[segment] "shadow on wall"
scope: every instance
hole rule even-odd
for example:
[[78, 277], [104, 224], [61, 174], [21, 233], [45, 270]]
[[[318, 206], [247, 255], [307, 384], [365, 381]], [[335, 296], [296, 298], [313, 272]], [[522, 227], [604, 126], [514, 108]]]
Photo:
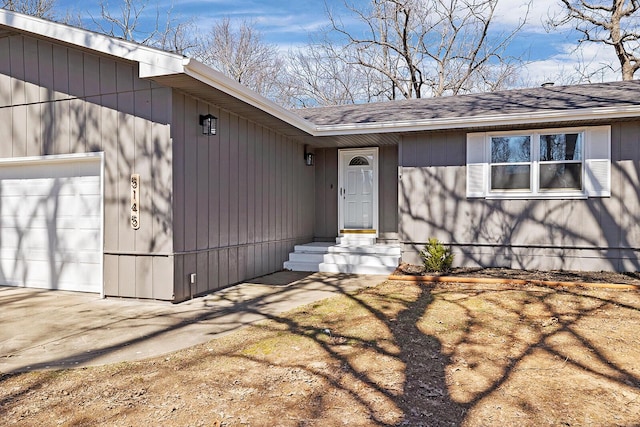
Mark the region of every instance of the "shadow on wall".
[[418, 167], [404, 167], [400, 187], [400, 237], [408, 253], [404, 261], [419, 262], [418, 254], [429, 237], [434, 237], [452, 246], [456, 256], [455, 264], [465, 266], [493, 266], [526, 269], [550, 269], [634, 271], [640, 270], [637, 252], [640, 247], [640, 194], [638, 161], [616, 159], [612, 163], [612, 196], [608, 198], [592, 198], [585, 200], [491, 200], [466, 198], [465, 167], [456, 162], [436, 166]]

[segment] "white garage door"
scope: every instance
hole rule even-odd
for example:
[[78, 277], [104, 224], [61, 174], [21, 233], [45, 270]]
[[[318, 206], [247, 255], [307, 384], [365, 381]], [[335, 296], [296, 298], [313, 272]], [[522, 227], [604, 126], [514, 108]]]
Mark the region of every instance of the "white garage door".
[[53, 159], [20, 162], [12, 161], [0, 163], [0, 284], [15, 286], [94, 292], [102, 292], [102, 202], [100, 175], [101, 165], [100, 156], [89, 156], [64, 158], [57, 156]]

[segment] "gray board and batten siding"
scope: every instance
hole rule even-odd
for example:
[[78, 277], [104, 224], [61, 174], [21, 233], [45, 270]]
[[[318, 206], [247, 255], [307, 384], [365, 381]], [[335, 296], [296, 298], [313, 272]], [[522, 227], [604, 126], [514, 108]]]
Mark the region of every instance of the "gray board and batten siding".
[[[395, 137], [398, 145], [398, 169], [396, 175], [384, 174], [385, 185], [397, 185], [398, 201], [382, 203], [397, 209], [398, 238], [403, 247], [403, 261], [419, 263], [419, 252], [429, 237], [435, 237], [452, 246], [456, 256], [456, 266], [500, 266], [523, 268], [638, 271], [640, 244], [640, 121], [636, 118], [640, 81], [632, 81], [569, 86], [555, 86], [436, 98], [393, 101], [393, 108], [385, 102], [362, 105], [347, 105], [297, 110], [299, 115], [320, 126], [391, 126], [396, 123], [420, 122], [425, 129], [421, 131], [403, 130], [388, 134], [389, 141]], [[486, 198], [468, 198], [466, 192], [467, 135], [474, 132], [594, 126], [611, 124], [611, 196], [582, 199], [546, 200], [541, 199], [493, 200]], [[318, 205], [332, 199], [332, 194], [318, 194]], [[604, 117], [612, 110], [619, 110], [616, 118]], [[328, 218], [334, 213], [318, 212]], [[328, 192], [326, 185], [318, 191]]]
[[[235, 283], [279, 270], [296, 244], [310, 242], [313, 238], [314, 210], [314, 168], [305, 166], [303, 145], [272, 130], [178, 92], [174, 92], [172, 133], [174, 152], [174, 222], [176, 267], [175, 274], [175, 300], [181, 300]], [[218, 117], [218, 133], [214, 136], [203, 136], [196, 120], [199, 114], [210, 113]], [[196, 273], [196, 283], [191, 285], [189, 278], [191, 273]]]
[[[104, 295], [112, 296], [179, 301], [253, 277], [279, 270], [295, 244], [312, 240], [314, 219], [314, 168], [304, 166], [302, 144], [249, 120], [175, 90], [138, 77], [137, 66], [131, 62], [88, 52], [29, 36], [11, 35], [0, 38], [0, 121], [10, 125], [0, 127], [0, 158], [43, 156], [79, 153], [104, 153]], [[130, 178], [133, 173], [141, 175], [140, 228], [135, 231], [130, 224]], [[202, 136], [198, 116], [209, 112], [218, 116], [218, 135], [211, 137]], [[191, 285], [189, 277], [196, 272], [196, 283]]]
[[435, 237], [452, 246], [455, 255], [455, 266], [496, 266], [529, 269], [640, 271], [638, 256], [640, 245], [640, 120], [611, 122], [611, 196], [582, 199], [542, 200], [497, 200], [466, 198], [466, 131], [425, 133], [404, 136], [400, 144], [399, 217], [399, 232], [403, 250], [403, 259], [408, 262], [419, 262], [418, 253], [428, 237]]
[[[137, 69], [130, 63], [92, 54], [36, 38], [19, 35], [0, 37], [0, 122], [8, 124], [0, 127], [0, 158], [12, 158], [104, 152], [103, 186], [104, 190], [104, 293], [108, 295], [142, 298], [172, 299], [173, 282], [164, 278], [172, 276], [173, 268], [172, 206], [170, 197], [172, 177], [170, 132], [169, 127], [171, 90], [137, 78]], [[139, 172], [143, 181], [141, 229], [135, 232], [130, 226], [130, 174]]]

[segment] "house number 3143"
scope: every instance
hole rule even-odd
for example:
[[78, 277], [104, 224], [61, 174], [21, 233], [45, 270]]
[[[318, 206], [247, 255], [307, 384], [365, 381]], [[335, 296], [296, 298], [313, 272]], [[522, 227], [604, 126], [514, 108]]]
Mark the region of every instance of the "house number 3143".
[[134, 230], [138, 230], [140, 227], [140, 206], [139, 202], [140, 186], [140, 178], [139, 174], [132, 174], [130, 182], [131, 190], [131, 214], [130, 218], [131, 222], [131, 226]]

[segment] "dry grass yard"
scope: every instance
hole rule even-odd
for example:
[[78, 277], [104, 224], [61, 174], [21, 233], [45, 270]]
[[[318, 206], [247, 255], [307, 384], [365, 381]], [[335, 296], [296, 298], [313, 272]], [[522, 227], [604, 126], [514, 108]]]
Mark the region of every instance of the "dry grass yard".
[[427, 285], [388, 281], [353, 295], [345, 295], [301, 308], [196, 347], [151, 360], [75, 370], [35, 372], [1, 377], [0, 393], [0, 425], [119, 426], [487, 426], [639, 426], [640, 420], [640, 292], [530, 286], [441, 284]]

